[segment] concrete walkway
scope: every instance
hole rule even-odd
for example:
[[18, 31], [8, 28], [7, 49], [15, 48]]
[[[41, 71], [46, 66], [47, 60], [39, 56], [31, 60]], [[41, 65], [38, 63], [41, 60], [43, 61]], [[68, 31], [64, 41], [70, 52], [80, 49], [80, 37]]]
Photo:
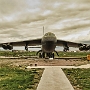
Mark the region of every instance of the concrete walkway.
[[74, 66], [29, 66], [26, 68], [45, 68], [44, 72], [43, 73], [42, 77], [38, 85], [37, 90], [74, 90], [72, 86], [67, 78], [61, 68], [90, 68], [90, 64], [86, 64], [88, 65]]
[[74, 90], [72, 86], [67, 78], [60, 67], [55, 67], [51, 66], [51, 67], [44, 68], [46, 69], [44, 71], [42, 77], [38, 85], [37, 90]]

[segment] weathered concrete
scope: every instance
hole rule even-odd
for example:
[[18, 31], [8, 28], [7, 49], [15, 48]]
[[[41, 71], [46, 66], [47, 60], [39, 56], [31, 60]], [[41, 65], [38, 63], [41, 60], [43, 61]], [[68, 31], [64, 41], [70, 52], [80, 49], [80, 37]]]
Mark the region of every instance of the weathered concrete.
[[48, 68], [53, 67], [66, 68], [90, 68], [90, 64], [85, 64], [87, 65], [75, 66], [29, 66], [26, 68]]
[[72, 86], [67, 78], [63, 72], [61, 68], [90, 68], [90, 64], [85, 64], [87, 65], [75, 66], [29, 66], [26, 68], [45, 68], [44, 72], [43, 73], [42, 77], [39, 84], [38, 85], [37, 90], [74, 90]]
[[72, 86], [67, 78], [60, 67], [54, 67], [53, 66], [45, 68], [44, 72], [43, 73], [42, 77], [39, 84], [38, 85], [37, 90], [74, 90]]

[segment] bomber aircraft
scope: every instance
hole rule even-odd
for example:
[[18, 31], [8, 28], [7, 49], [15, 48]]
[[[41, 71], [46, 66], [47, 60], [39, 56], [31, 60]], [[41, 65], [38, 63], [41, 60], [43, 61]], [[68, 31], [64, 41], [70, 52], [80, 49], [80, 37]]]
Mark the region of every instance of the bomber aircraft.
[[80, 51], [85, 50], [90, 50], [90, 45], [79, 43], [67, 41], [63, 40], [57, 39], [54, 33], [50, 32], [46, 33], [45, 33], [42, 38], [30, 40], [19, 41], [13, 42], [0, 43], [0, 47], [1, 47], [6, 50], [8, 49], [9, 50], [13, 50], [13, 46], [25, 46], [25, 50], [29, 51], [28, 50], [28, 46], [32, 46], [41, 45], [41, 50], [40, 50], [36, 53], [39, 54], [39, 58], [46, 58], [44, 57], [54, 58], [54, 53], [55, 51], [58, 56], [58, 52], [56, 51], [55, 50], [56, 46], [63, 46], [64, 47], [63, 51], [68, 51], [69, 49], [69, 47], [78, 47]]

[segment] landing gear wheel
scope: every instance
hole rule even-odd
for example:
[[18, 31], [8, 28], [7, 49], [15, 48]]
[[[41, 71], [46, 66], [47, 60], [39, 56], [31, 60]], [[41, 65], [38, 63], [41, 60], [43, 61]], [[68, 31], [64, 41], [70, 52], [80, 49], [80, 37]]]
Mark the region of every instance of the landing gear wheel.
[[39, 58], [42, 58], [42, 53], [39, 53]]
[[51, 54], [49, 53], [48, 52], [48, 57], [51, 58]]
[[45, 53], [43, 51], [42, 56], [42, 58], [45, 58]]
[[53, 54], [52, 56], [52, 53], [49, 53], [49, 58], [52, 58]]
[[54, 53], [52, 53], [52, 58], [54, 58]]
[[54, 53], [48, 53], [47, 52], [46, 57], [53, 58], [54, 58]]

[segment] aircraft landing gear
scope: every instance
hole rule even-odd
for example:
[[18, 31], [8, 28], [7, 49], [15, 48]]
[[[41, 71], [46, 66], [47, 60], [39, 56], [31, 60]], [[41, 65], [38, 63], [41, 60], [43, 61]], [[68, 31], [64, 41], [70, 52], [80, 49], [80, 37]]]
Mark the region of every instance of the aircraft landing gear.
[[46, 58], [44, 57], [54, 58], [54, 53], [48, 53], [42, 52], [42, 50], [38, 51], [36, 55], [39, 54], [39, 58]]
[[54, 58], [54, 53], [47, 53], [47, 57], [52, 58]]
[[25, 50], [28, 51], [28, 46], [25, 46]]
[[42, 53], [39, 53], [39, 58], [42, 58]]
[[42, 58], [45, 58], [45, 53], [43, 51], [42, 56]]
[[54, 53], [52, 53], [52, 58], [54, 58]]
[[39, 58], [45, 58], [45, 53], [43, 52], [44, 53], [39, 53]]

